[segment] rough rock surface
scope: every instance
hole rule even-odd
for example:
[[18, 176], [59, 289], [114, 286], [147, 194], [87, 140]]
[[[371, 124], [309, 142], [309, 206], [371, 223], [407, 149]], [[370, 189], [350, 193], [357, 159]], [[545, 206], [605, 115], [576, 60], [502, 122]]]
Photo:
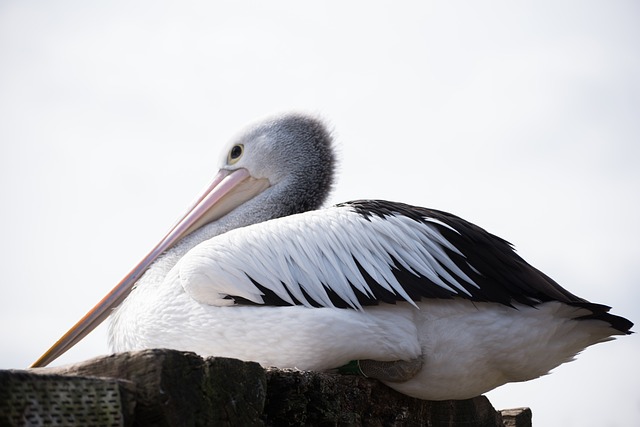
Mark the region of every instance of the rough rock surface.
[[0, 371], [0, 425], [31, 425], [35, 424], [141, 426], [205, 426], [209, 425], [232, 426], [272, 426], [305, 425], [328, 426], [348, 425], [387, 426], [509, 426], [524, 427], [531, 426], [531, 411], [526, 408], [497, 412], [484, 396], [462, 401], [433, 402], [411, 398], [396, 392], [377, 381], [355, 376], [263, 368], [256, 363], [224, 358], [202, 358], [193, 353], [168, 350], [145, 350], [102, 357], [77, 364], [55, 368], [41, 368], [24, 371]]

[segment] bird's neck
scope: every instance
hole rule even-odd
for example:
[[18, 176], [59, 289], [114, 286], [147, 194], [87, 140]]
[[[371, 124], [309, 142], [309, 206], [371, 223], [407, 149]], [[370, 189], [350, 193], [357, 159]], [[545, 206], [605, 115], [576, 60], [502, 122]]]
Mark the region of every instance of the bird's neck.
[[293, 214], [299, 211], [295, 206], [291, 206], [288, 200], [290, 200], [288, 186], [274, 186], [239, 206], [221, 218], [203, 226], [183, 238], [173, 247], [161, 255], [152, 265], [139, 282], [139, 284], [146, 282], [156, 282], [163, 279], [185, 254], [200, 243], [237, 228], [245, 227], [250, 225]]

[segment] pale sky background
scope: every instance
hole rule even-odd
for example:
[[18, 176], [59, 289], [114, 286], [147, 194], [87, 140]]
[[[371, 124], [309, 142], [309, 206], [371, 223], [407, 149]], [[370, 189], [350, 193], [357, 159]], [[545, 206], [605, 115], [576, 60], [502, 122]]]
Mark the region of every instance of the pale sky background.
[[[450, 211], [514, 243], [523, 257], [579, 296], [614, 307], [613, 312], [639, 322], [640, 156], [640, 4], [633, 1], [438, 2], [236, 1], [199, 2], [117, 1], [1, 1], [0, 8], [0, 221], [2, 282], [0, 286], [0, 368], [24, 368], [32, 362], [107, 292], [145, 254], [213, 175], [222, 145], [246, 124], [271, 114], [294, 110], [319, 113], [332, 124], [341, 155], [340, 177], [330, 203], [362, 198], [389, 199]], [[640, 339], [635, 335], [595, 346], [543, 379], [504, 387], [487, 394], [496, 408], [531, 406], [536, 426], [628, 426], [640, 419]], [[109, 352], [104, 325], [56, 363], [71, 363]]]

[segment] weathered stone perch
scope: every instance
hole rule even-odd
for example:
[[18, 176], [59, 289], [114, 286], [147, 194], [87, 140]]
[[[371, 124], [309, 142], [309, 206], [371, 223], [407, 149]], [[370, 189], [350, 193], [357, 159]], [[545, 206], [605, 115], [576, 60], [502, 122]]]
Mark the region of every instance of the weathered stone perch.
[[393, 426], [531, 426], [531, 411], [527, 408], [498, 412], [484, 396], [462, 401], [431, 402], [411, 398], [396, 392], [376, 381], [354, 376], [262, 368], [256, 363], [224, 358], [202, 358], [193, 353], [164, 350], [145, 350], [102, 357], [66, 367], [0, 371], [0, 426], [27, 425], [174, 426], [271, 426], [312, 425], [333, 426], [342, 425]]

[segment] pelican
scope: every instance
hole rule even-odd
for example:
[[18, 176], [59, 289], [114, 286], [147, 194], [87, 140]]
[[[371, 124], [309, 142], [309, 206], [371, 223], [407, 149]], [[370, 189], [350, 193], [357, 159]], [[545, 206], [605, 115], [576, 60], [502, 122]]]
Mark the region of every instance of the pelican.
[[535, 379], [574, 357], [590, 345], [631, 333], [631, 321], [609, 313], [610, 308], [575, 296], [518, 256], [510, 243], [450, 213], [383, 200], [357, 200], [321, 209], [333, 183], [335, 160], [332, 137], [321, 120], [299, 114], [287, 114], [261, 122], [231, 141], [222, 157], [218, 174], [166, 236], [118, 285], [32, 366], [45, 366], [84, 337], [107, 317], [111, 316], [109, 338], [113, 352], [153, 348], [167, 348], [194, 351], [204, 356], [223, 356], [255, 361], [265, 366], [323, 371], [349, 365], [407, 395], [430, 400], [467, 399], [507, 383]]

